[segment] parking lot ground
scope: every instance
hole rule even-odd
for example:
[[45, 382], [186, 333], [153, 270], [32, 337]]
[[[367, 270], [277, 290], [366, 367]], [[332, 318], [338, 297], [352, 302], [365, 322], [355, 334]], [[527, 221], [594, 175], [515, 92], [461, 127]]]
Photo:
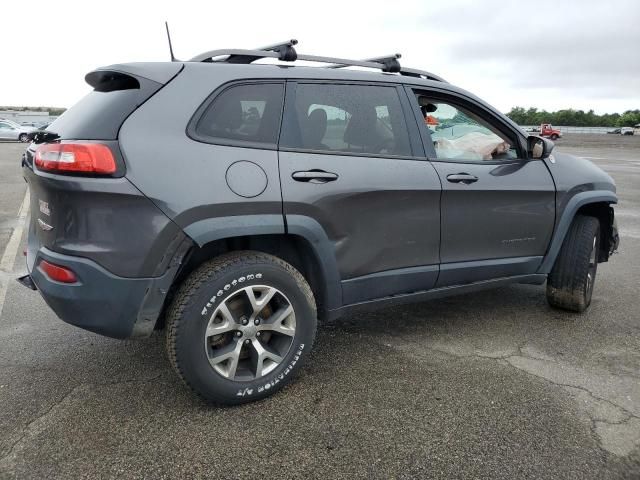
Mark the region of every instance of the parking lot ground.
[[[348, 317], [320, 325], [313, 354], [295, 382], [274, 397], [238, 408], [217, 408], [205, 405], [186, 390], [168, 366], [160, 334], [138, 341], [115, 341], [61, 323], [38, 296], [10, 279], [0, 320], [0, 478], [102, 478], [120, 475], [127, 478], [478, 478], [497, 479], [536, 478], [565, 479], [640, 478], [640, 138], [625, 139], [623, 146], [610, 136], [572, 136], [560, 140], [556, 148], [588, 157], [616, 178], [621, 201], [616, 211], [622, 237], [620, 252], [599, 268], [592, 306], [583, 316], [552, 310], [546, 303], [543, 286], [515, 286]], [[23, 146], [0, 143], [0, 256], [12, 233], [26, 187], [20, 176], [19, 155]], [[1, 273], [3, 282], [26, 270], [20, 253], [10, 274]]]

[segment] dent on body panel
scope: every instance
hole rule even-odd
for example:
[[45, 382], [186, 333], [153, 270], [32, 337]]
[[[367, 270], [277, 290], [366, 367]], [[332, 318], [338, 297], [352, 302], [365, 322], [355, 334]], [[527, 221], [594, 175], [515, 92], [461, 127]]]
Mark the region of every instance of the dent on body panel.
[[[438, 263], [439, 237], [439, 213], [436, 208], [429, 208], [429, 205], [439, 205], [439, 193], [426, 190], [379, 190], [381, 191], [358, 192], [351, 194], [338, 205], [330, 205], [332, 198], [326, 198], [321, 201], [321, 210], [335, 212], [332, 220], [337, 227], [344, 226], [343, 230], [333, 237], [337, 260], [343, 274], [343, 278], [349, 278], [373, 272], [412, 266]], [[401, 208], [389, 209], [390, 205], [401, 206]]]
[[30, 176], [36, 175], [40, 177], [38, 182], [31, 182], [32, 196], [40, 204], [39, 217], [44, 217], [52, 227], [48, 232], [38, 227], [35, 231], [41, 243], [53, 251], [65, 254], [86, 257], [96, 262], [113, 274], [125, 277], [138, 277], [151, 276], [156, 265], [165, 253], [161, 239], [170, 238], [177, 234], [177, 227], [156, 207], [124, 178], [110, 179], [75, 177], [63, 177], [31, 172]]
[[[300, 215], [316, 220], [323, 228], [330, 242], [343, 279], [391, 269], [438, 263], [440, 227], [439, 211], [440, 187], [438, 178], [430, 164], [422, 161], [281, 152], [280, 158], [285, 216]], [[319, 168], [339, 174], [338, 180], [324, 184], [315, 184], [292, 181], [289, 177], [293, 171], [314, 169]]]

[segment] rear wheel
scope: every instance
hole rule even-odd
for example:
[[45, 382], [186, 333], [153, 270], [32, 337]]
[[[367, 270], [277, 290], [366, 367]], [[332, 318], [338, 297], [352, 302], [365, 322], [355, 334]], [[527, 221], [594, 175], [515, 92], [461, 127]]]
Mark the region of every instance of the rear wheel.
[[589, 216], [577, 215], [571, 226], [548, 278], [547, 285], [547, 298], [550, 305], [554, 307], [582, 313], [590, 305], [596, 276], [600, 241], [600, 227], [598, 219]]
[[302, 275], [290, 265], [277, 257], [257, 252], [236, 252], [219, 257], [205, 264], [191, 274], [179, 290], [168, 312], [167, 325], [167, 350], [172, 365], [184, 382], [207, 401], [229, 405], [242, 403], [263, 398], [277, 391], [290, 381], [311, 348], [314, 339], [316, 326], [316, 308], [312, 292]]

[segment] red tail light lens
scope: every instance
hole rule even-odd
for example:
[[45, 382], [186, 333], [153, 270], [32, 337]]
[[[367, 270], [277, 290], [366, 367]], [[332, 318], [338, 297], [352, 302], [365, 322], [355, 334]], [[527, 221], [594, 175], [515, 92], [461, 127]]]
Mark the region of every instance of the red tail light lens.
[[50, 263], [42, 259], [39, 264], [39, 268], [52, 280], [64, 283], [73, 283], [77, 282], [77, 277], [73, 271], [64, 267]]
[[35, 153], [35, 163], [38, 168], [45, 171], [64, 172], [93, 173], [100, 174], [111, 174], [116, 172], [116, 162], [110, 149], [106, 145], [85, 143], [60, 143], [56, 144], [45, 144], [38, 147]]

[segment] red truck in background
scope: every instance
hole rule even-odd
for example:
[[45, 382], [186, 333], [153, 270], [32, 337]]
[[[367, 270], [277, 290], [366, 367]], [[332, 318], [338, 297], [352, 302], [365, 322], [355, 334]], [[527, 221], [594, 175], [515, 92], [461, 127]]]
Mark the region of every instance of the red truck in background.
[[553, 128], [551, 124], [547, 123], [545, 123], [540, 125], [540, 136], [544, 137], [548, 137], [552, 140], [555, 140], [562, 137], [562, 135], [560, 131], [556, 129]]
[[551, 140], [555, 140], [562, 137], [562, 133], [558, 129], [554, 129], [552, 125], [548, 123], [544, 123], [537, 127], [532, 127], [525, 130], [528, 132], [536, 133], [541, 136], [550, 138]]

